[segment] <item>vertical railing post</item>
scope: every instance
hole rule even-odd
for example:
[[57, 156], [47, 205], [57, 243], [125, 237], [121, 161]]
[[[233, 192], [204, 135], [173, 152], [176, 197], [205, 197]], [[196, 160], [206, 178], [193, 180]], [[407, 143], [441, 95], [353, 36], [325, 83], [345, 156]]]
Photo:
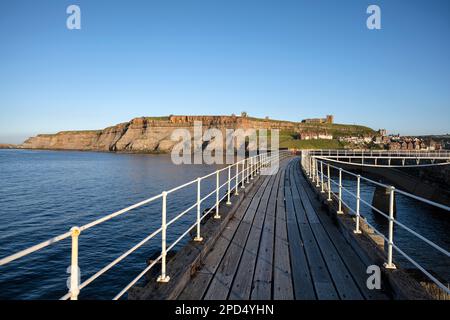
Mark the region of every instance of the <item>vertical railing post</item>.
[[78, 239], [81, 231], [79, 227], [72, 227], [70, 231], [71, 231], [72, 244], [71, 249], [71, 257], [70, 280], [70, 300], [78, 300], [79, 290], [79, 280], [80, 278], [78, 262]]
[[316, 187], [319, 187], [320, 185], [319, 170], [319, 165], [318, 165], [319, 163], [317, 159], [314, 161], [316, 162], [315, 167], [316, 165]]
[[197, 234], [195, 238], [194, 237], [194, 241], [200, 242], [204, 239], [201, 236], [201, 191], [201, 178], [197, 178], [197, 223], [196, 229], [197, 227]]
[[311, 159], [312, 165], [312, 170], [311, 179], [314, 184], [315, 180], [315, 159]]
[[343, 214], [342, 207], [342, 168], [339, 168], [339, 194], [338, 209], [337, 214]]
[[359, 234], [361, 233], [360, 228], [360, 177], [362, 176], [358, 175], [357, 176], [357, 186], [356, 205], [356, 224], [354, 232], [355, 234]]
[[247, 162], [246, 169], [246, 179], [247, 181], [245, 182], [249, 183], [250, 182], [249, 178], [250, 180], [250, 159], [248, 158], [246, 162]]
[[259, 172], [261, 175], [261, 171], [263, 167], [263, 162], [264, 156], [265, 155], [261, 154], [260, 159]]
[[309, 155], [309, 177], [311, 180], [312, 176], [312, 171], [313, 173], [312, 168], [312, 158], [310, 154]]
[[242, 161], [242, 163], [241, 182], [241, 188], [244, 189], [245, 187], [245, 157]]
[[327, 201], [332, 201], [331, 194], [331, 181], [330, 170], [330, 166], [331, 165], [327, 164], [327, 174], [328, 178], [327, 182], [328, 190], [328, 196]]
[[250, 177], [252, 181], [254, 179], [253, 174], [254, 159], [252, 156], [250, 159]]
[[239, 162], [236, 162], [236, 166], [235, 183], [235, 195], [238, 196], [239, 194], [238, 190], [239, 188]]
[[167, 193], [165, 190], [162, 194], [162, 215], [161, 236], [161, 242], [162, 240], [161, 247], [161, 275], [157, 278], [157, 282], [162, 282], [164, 283], [169, 281], [170, 277], [166, 275], [166, 258], [167, 254], [166, 249], [166, 232], [167, 226], [166, 222], [167, 208]]
[[321, 172], [321, 193], [325, 193], [324, 186], [324, 178], [323, 165], [323, 161], [320, 162]]
[[219, 214], [219, 206], [220, 202], [219, 198], [220, 192], [220, 171], [217, 171], [216, 174], [216, 210], [215, 210], [216, 212], [214, 216], [214, 219], [219, 219], [221, 218]]
[[227, 196], [227, 200], [226, 204], [229, 205], [231, 205], [231, 166], [228, 167], [228, 172], [227, 189], [228, 189]]
[[391, 186], [390, 188], [389, 207], [389, 224], [388, 245], [388, 259], [387, 263], [384, 264], [385, 268], [390, 269], [396, 269], [396, 267], [393, 263], [393, 243], [394, 221], [394, 199], [395, 187]]

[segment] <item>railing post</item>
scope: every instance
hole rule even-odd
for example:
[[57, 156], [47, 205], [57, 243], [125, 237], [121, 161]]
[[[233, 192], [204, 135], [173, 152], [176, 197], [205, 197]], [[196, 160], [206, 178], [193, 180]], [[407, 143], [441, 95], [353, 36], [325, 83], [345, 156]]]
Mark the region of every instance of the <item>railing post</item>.
[[249, 183], [250, 182], [249, 178], [250, 180], [250, 159], [248, 158], [246, 162], [247, 163], [246, 170], [246, 179], [247, 181], [245, 182]]
[[227, 187], [228, 191], [227, 196], [227, 200], [226, 204], [229, 205], [231, 205], [231, 166], [229, 166], [228, 169], [228, 174]]
[[324, 180], [323, 165], [323, 161], [320, 162], [321, 168], [321, 193], [325, 193], [324, 188]]
[[216, 174], [216, 212], [214, 216], [214, 219], [219, 219], [221, 218], [219, 214], [219, 203], [220, 185], [220, 180], [219, 171], [217, 171]]
[[339, 168], [339, 194], [338, 209], [337, 214], [343, 214], [342, 207], [342, 168]]
[[194, 241], [200, 242], [204, 240], [203, 239], [201, 236], [201, 191], [201, 178], [197, 178], [197, 227], [196, 225], [197, 230], [197, 234], [195, 238], [194, 237]]
[[332, 201], [331, 194], [331, 181], [330, 170], [330, 166], [331, 165], [327, 164], [327, 174], [328, 178], [327, 182], [328, 188], [328, 196], [327, 201]]
[[160, 282], [165, 283], [169, 281], [170, 277], [166, 275], [166, 258], [167, 254], [166, 249], [166, 231], [167, 227], [166, 223], [167, 205], [167, 193], [165, 190], [162, 194], [162, 218], [161, 233], [161, 237], [162, 241], [161, 246], [162, 247], [161, 252], [162, 259], [161, 260], [161, 275], [157, 278], [157, 282]]
[[254, 163], [254, 159], [252, 156], [250, 159], [250, 177], [252, 181], [254, 179], [253, 174]]
[[239, 186], [239, 162], [236, 162], [236, 167], [235, 184], [235, 195], [238, 196], [239, 194], [238, 190]]
[[317, 159], [315, 160], [316, 164], [315, 163], [316, 171], [316, 187], [319, 187], [320, 185], [319, 170], [318, 160]]
[[311, 179], [314, 184], [315, 181], [315, 159], [312, 159], [311, 157], [312, 167]]
[[309, 157], [309, 177], [311, 180], [312, 176], [312, 171], [313, 173], [312, 166], [312, 158], [310, 154]]
[[354, 232], [355, 234], [359, 234], [361, 233], [360, 228], [360, 175], [357, 175], [357, 188], [356, 207], [356, 224]]
[[255, 170], [256, 174], [259, 174], [259, 170], [260, 158], [260, 154], [257, 155], [255, 161], [256, 159]]
[[386, 269], [396, 269], [396, 267], [393, 263], [393, 257], [392, 259], [393, 251], [393, 243], [394, 221], [394, 199], [395, 187], [391, 186], [390, 188], [389, 207], [389, 225], [388, 246], [388, 261], [384, 265]]
[[72, 227], [70, 231], [71, 231], [72, 245], [71, 252], [70, 285], [70, 294], [71, 292], [70, 300], [78, 300], [79, 290], [79, 280], [80, 274], [79, 276], [78, 255], [78, 239], [81, 231], [79, 227]]
[[241, 188], [244, 189], [245, 187], [245, 157], [242, 161], [242, 168], [241, 183]]

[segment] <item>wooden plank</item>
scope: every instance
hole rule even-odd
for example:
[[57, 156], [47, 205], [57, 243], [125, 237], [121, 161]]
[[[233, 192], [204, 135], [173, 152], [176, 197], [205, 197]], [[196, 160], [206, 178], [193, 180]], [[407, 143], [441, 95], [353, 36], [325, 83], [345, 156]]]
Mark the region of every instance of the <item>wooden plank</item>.
[[253, 282], [253, 287], [251, 295], [251, 300], [270, 300], [272, 296], [273, 268], [275, 223], [275, 219], [277, 204], [277, 200], [281, 174], [281, 170], [280, 169], [275, 178], [266, 213], [266, 218], [264, 222], [260, 245], [257, 259]]
[[278, 300], [294, 300], [294, 295], [290, 263], [288, 237], [287, 232], [287, 225], [284, 198], [284, 190], [285, 166], [281, 172], [277, 200], [277, 205], [275, 229], [275, 244], [274, 255], [273, 278], [273, 299]]
[[221, 214], [222, 218], [218, 220], [214, 219], [208, 219], [202, 227], [202, 234], [204, 241], [200, 243], [191, 241], [183, 247], [172, 257], [167, 262], [168, 274], [172, 279], [167, 283], [160, 283], [156, 282], [156, 278], [160, 265], [148, 273], [149, 281], [142, 287], [135, 285], [128, 291], [128, 299], [146, 300], [175, 299], [179, 296], [191, 279], [192, 275], [201, 266], [201, 262], [220, 236], [230, 220], [241, 206], [243, 201], [252, 192], [254, 184], [252, 184], [237, 196], [233, 196], [233, 204], [229, 207], [221, 203]]
[[315, 238], [322, 255], [340, 298], [343, 299], [359, 300], [363, 298], [361, 293], [352, 278], [344, 263], [342, 261], [336, 249], [332, 244], [318, 218], [318, 213], [316, 213], [310, 202], [305, 190], [300, 183], [301, 178], [296, 167], [294, 171], [292, 183], [292, 189], [294, 193], [299, 193], [305, 195], [302, 197], [302, 203], [305, 208], [308, 207], [313, 210], [315, 219], [319, 223], [311, 223], [310, 227], [311, 227], [312, 234]]
[[202, 299], [215, 272], [223, 256], [237, 229], [255, 194], [258, 194], [263, 187], [262, 179], [258, 178], [255, 182], [255, 186], [243, 201], [241, 205], [222, 233], [212, 249], [208, 253], [202, 263], [203, 265], [191, 279], [191, 280], [186, 286], [178, 298], [184, 300], [197, 300]]
[[[365, 299], [385, 300], [389, 298], [382, 290], [369, 290], [366, 284], [367, 276], [366, 271], [367, 267], [341, 233], [328, 215], [324, 214], [318, 214], [318, 217], [321, 223], [339, 254], [350, 272], [356, 284], [362, 293]], [[297, 171], [300, 177], [300, 182], [306, 192], [311, 203], [318, 213], [322, 205], [316, 198], [314, 193], [298, 168]]]
[[291, 166], [291, 161], [286, 170], [284, 182], [285, 207], [286, 211], [287, 227], [291, 265], [292, 279], [293, 281], [294, 295], [296, 299], [307, 300], [314, 300], [316, 297], [308, 264], [304, 250], [304, 245], [302, 241], [296, 219], [289, 179], [289, 173]]
[[268, 177], [269, 183], [260, 202], [251, 228], [249, 234], [248, 239], [245, 245], [243, 252], [231, 289], [229, 296], [229, 299], [234, 300], [238, 299], [249, 300], [252, 286], [253, 277], [255, 270], [255, 266], [258, 254], [259, 245], [261, 241], [261, 236], [267, 210], [269, 200], [274, 184], [275, 176]]
[[[331, 300], [339, 299], [339, 296], [334, 287], [330, 273], [329, 273], [318, 244], [315, 239], [310, 226], [308, 223], [302, 223], [298, 222], [298, 226], [300, 230], [300, 234], [303, 241], [306, 254], [314, 286], [318, 299]], [[298, 193], [294, 179], [294, 166], [298, 164], [298, 160], [293, 160], [289, 173], [290, 181], [290, 189], [293, 194]], [[298, 221], [304, 221], [306, 214], [305, 210], [303, 206], [296, 206], [296, 214]], [[316, 215], [311, 213], [308, 216], [308, 222], [312, 222], [309, 219], [310, 216], [314, 217]], [[319, 222], [317, 216], [315, 221]]]
[[[257, 206], [254, 205], [255, 202], [259, 203], [261, 199], [260, 194], [256, 194], [253, 198], [251, 203], [235, 235], [229, 245], [204, 297], [207, 300], [223, 300], [227, 298], [238, 264], [251, 227], [251, 225], [255, 215]], [[269, 181], [270, 180], [266, 177], [263, 183], [263, 189], [266, 189]]]

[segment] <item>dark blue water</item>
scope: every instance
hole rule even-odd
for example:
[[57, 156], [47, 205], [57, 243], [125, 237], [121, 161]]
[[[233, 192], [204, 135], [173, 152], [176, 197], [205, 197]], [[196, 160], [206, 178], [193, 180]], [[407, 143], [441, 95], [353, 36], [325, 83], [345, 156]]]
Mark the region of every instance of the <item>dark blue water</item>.
[[[413, 199], [409, 197], [396, 193], [396, 206], [397, 210], [395, 218], [400, 222], [419, 234], [425, 237], [444, 249], [450, 251], [450, 239], [449, 235], [450, 225], [450, 213], [446, 211]], [[442, 253], [399, 226], [394, 225], [394, 243], [403, 251], [445, 284], [450, 283], [450, 259]], [[361, 203], [360, 211], [362, 216], [372, 225], [384, 235], [388, 238], [388, 223], [386, 218], [375, 212], [365, 204]], [[375, 186], [361, 179], [361, 198], [371, 204], [375, 190]], [[356, 194], [356, 178], [343, 173], [343, 186]], [[413, 265], [399, 253], [394, 250], [394, 259], [402, 268], [411, 269], [416, 269]], [[343, 190], [343, 200], [355, 210], [356, 208], [356, 199]], [[338, 181], [338, 176], [332, 172], [333, 180]], [[338, 192], [337, 186], [333, 186], [333, 191]], [[377, 181], [377, 177], [372, 179]]]
[[[169, 155], [140, 155], [82, 152], [66, 152], [11, 150], [0, 150], [0, 257], [6, 256], [69, 230], [74, 224], [79, 226], [199, 177], [216, 170], [218, 166], [198, 165], [173, 165]], [[159, 227], [161, 222], [161, 201], [159, 200], [83, 232], [80, 237], [79, 259], [82, 281], [119, 256]], [[70, 238], [0, 268], [0, 299], [53, 299], [61, 297], [67, 292], [66, 282], [68, 275], [65, 271], [70, 264]], [[146, 260], [160, 250], [160, 237], [149, 242], [83, 290], [80, 299], [111, 299], [146, 267]], [[168, 196], [168, 220], [196, 202], [196, 186], [193, 185]], [[196, 211], [192, 210], [168, 229], [169, 244], [186, 230], [187, 226], [195, 222]], [[211, 191], [215, 183], [215, 176], [202, 182], [202, 196]], [[214, 199], [205, 202], [202, 209], [212, 206]]]

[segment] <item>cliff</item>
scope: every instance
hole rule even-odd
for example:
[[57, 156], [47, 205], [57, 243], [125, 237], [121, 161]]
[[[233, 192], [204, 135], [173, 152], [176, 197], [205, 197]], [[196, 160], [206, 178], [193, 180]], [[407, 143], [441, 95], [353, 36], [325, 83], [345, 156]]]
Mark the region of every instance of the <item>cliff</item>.
[[17, 145], [13, 144], [6, 144], [0, 143], [0, 149], [14, 149], [18, 147]]
[[75, 150], [134, 152], [152, 153], [157, 152], [165, 153], [170, 151], [177, 142], [171, 140], [172, 131], [179, 128], [188, 129], [192, 135], [194, 121], [202, 121], [203, 129], [216, 128], [222, 131], [225, 138], [225, 129], [249, 128], [258, 129], [278, 129], [285, 133], [298, 134], [304, 131], [332, 131], [335, 136], [352, 134], [374, 134], [373, 130], [368, 127], [333, 124], [313, 125], [287, 121], [283, 121], [233, 116], [171, 116], [167, 117], [142, 117], [101, 130], [81, 131], [64, 131], [54, 134], [41, 134], [26, 140], [20, 147], [30, 149]]

